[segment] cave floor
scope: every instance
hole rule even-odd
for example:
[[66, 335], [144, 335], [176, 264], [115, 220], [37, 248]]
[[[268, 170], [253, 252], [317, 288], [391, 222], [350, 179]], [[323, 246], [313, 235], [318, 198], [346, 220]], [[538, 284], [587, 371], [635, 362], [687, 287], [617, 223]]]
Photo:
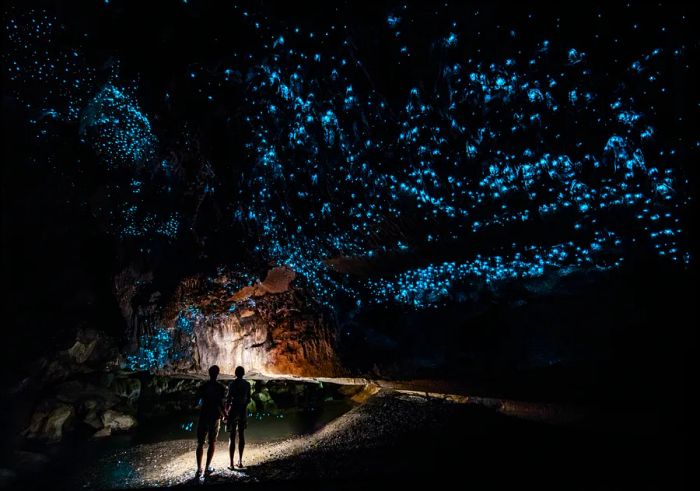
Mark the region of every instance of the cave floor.
[[185, 488], [207, 486], [223, 489], [253, 488], [258, 489], [352, 489], [401, 485], [410, 488], [441, 483], [465, 487], [470, 484], [499, 489], [513, 486], [552, 489], [650, 489], [682, 487], [684, 478], [683, 437], [647, 431], [632, 432], [547, 424], [505, 415], [483, 406], [464, 404], [418, 395], [384, 390], [310, 434], [267, 442], [254, 442], [247, 445], [244, 457], [246, 468], [240, 471], [227, 471], [227, 449], [223, 440], [219, 442], [213, 464], [217, 472], [205, 480], [194, 480], [194, 439], [144, 443], [114, 452], [86, 469], [70, 487], [87, 489], [160, 488]]

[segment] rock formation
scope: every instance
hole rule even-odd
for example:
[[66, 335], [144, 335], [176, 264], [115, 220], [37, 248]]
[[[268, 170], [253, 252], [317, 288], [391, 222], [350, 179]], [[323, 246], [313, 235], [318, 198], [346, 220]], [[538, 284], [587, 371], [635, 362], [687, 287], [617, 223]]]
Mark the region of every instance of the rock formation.
[[[129, 357], [130, 369], [147, 369], [161, 373], [177, 373], [204, 374], [210, 365], [218, 364], [223, 374], [232, 374], [237, 366], [242, 365], [248, 370], [266, 375], [337, 376], [345, 374], [335, 350], [335, 335], [333, 325], [327, 314], [305, 294], [304, 290], [292, 285], [296, 275], [287, 267], [276, 267], [269, 270], [264, 280], [232, 290], [229, 277], [223, 274], [214, 280], [207, 281], [197, 277], [183, 279], [157, 316], [153, 314], [152, 302], [146, 308], [132, 303], [137, 296], [134, 289], [124, 286], [125, 277], [137, 277], [123, 274], [118, 277], [116, 292], [129, 292], [129, 295], [118, 295], [130, 334], [139, 326], [142, 333], [138, 350]], [[134, 312], [148, 312], [143, 320]]]

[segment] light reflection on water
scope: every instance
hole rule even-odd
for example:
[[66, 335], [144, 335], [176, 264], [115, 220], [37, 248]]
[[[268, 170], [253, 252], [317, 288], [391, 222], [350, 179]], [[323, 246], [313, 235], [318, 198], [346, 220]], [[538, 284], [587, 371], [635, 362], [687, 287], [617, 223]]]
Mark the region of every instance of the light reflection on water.
[[[97, 489], [132, 487], [149, 484], [149, 476], [154, 470], [164, 466], [173, 467], [173, 484], [179, 484], [183, 478], [183, 469], [194, 472], [194, 452], [197, 423], [197, 412], [154, 418], [144, 423], [132, 434], [114, 435], [105, 439], [88, 441], [77, 448], [65, 448], [74, 456], [72, 460], [75, 465], [66, 470], [66, 481], [82, 488]], [[320, 407], [288, 410], [278, 414], [262, 413], [249, 417], [246, 438], [247, 447], [246, 460], [251, 463], [260, 459], [257, 455], [263, 449], [258, 447], [315, 432], [350, 409], [351, 405], [345, 400], [324, 401]], [[214, 466], [221, 469], [225, 468], [227, 456], [226, 446], [229, 436], [223, 425], [219, 434]], [[247, 477], [239, 472], [233, 472], [241, 480]]]
[[[246, 442], [257, 443], [267, 442], [304, 434], [312, 433], [350, 409], [349, 403], [343, 400], [325, 401], [322, 406], [282, 411], [277, 414], [260, 412], [253, 414], [249, 412]], [[143, 424], [132, 437], [135, 444], [192, 438], [196, 439], [198, 412], [194, 412], [154, 418]], [[228, 440], [229, 435], [222, 423], [217, 441], [224, 441]]]

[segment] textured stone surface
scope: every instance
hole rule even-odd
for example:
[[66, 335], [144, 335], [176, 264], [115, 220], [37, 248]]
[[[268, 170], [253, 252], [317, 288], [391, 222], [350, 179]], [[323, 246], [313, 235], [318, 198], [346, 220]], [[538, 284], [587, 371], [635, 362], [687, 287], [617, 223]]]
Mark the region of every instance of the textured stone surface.
[[91, 410], [83, 417], [83, 422], [95, 430], [99, 430], [103, 428], [103, 424], [102, 420], [98, 414], [96, 410]]
[[70, 357], [75, 363], [83, 363], [87, 360], [94, 350], [97, 343], [96, 339], [91, 340], [93, 341], [87, 342], [82, 342], [77, 339], [73, 346], [67, 350], [67, 353]]
[[109, 436], [112, 434], [111, 428], [107, 427], [105, 427], [98, 431], [93, 434], [93, 438], [101, 438]]
[[126, 268], [114, 277], [113, 284], [113, 292], [127, 325], [127, 330], [126, 334], [130, 348], [133, 349], [138, 345], [138, 339], [146, 331], [148, 318], [155, 311], [155, 307], [150, 300], [157, 300], [151, 295], [146, 302], [140, 298], [144, 287], [153, 281], [153, 275], [151, 271], [141, 272], [135, 267], [130, 266]]
[[29, 426], [25, 432], [25, 434], [28, 438], [54, 442], [61, 440], [65, 431], [70, 427], [75, 414], [73, 406], [68, 404], [56, 401], [43, 401], [34, 413]]
[[286, 267], [276, 267], [269, 270], [264, 281], [260, 283], [259, 288], [268, 293], [281, 293], [289, 290], [291, 282], [295, 279], [296, 275], [294, 271]]
[[110, 388], [116, 395], [126, 399], [133, 404], [138, 400], [141, 392], [141, 384], [140, 380], [133, 378], [115, 378], [110, 387]]
[[108, 428], [113, 431], [126, 431], [131, 429], [138, 425], [136, 418], [130, 415], [114, 410], [106, 410], [102, 416], [102, 421], [105, 428]]
[[292, 281], [296, 278], [296, 273], [288, 267], [274, 267], [268, 271], [264, 280], [253, 285], [244, 287], [239, 290], [229, 297], [229, 300], [238, 302], [251, 297], [260, 297], [269, 294], [283, 293], [290, 290]]
[[[211, 365], [217, 364], [224, 374], [233, 374], [236, 367], [242, 365], [248, 370], [271, 375], [284, 374], [307, 376], [332, 376], [343, 372], [334, 350], [332, 335], [329, 328], [321, 318], [301, 313], [297, 310], [280, 308], [272, 302], [259, 301], [256, 305], [255, 312], [242, 315], [226, 314], [210, 317], [204, 322], [198, 323], [195, 328], [194, 354], [198, 363], [194, 370], [203, 372]], [[277, 296], [275, 300], [283, 304], [293, 302], [292, 294], [286, 293]]]
[[[205, 281], [198, 278], [184, 278], [169, 298], [165, 300], [159, 314], [142, 318], [133, 312], [146, 312], [137, 306], [133, 295], [125, 293], [117, 299], [128, 304], [121, 309], [128, 317], [127, 324], [143, 326], [149, 322], [165, 330], [173, 345], [165, 347], [169, 356], [164, 366], [155, 367], [162, 374], [205, 374], [210, 365], [218, 365], [222, 373], [232, 375], [238, 365], [244, 366], [247, 371], [267, 375], [322, 376], [330, 377], [345, 374], [335, 349], [335, 326], [326, 313], [300, 289], [294, 286], [295, 273], [287, 267], [275, 267], [268, 271], [264, 280], [231, 293], [227, 288], [227, 277], [223, 274], [218, 281]], [[137, 280], [136, 275], [122, 275], [115, 282], [119, 284], [118, 292], [130, 292], [126, 285], [128, 279]], [[152, 312], [152, 296], [144, 295], [142, 299], [147, 299], [149, 316]]]

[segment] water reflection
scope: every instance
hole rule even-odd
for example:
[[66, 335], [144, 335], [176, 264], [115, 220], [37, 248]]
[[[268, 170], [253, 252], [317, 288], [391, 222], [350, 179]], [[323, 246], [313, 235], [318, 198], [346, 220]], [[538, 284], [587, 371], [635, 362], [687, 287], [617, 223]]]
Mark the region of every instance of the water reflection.
[[[67, 469], [67, 481], [82, 489], [109, 489], [147, 486], [167, 480], [167, 484], [176, 485], [191, 479], [194, 471], [194, 453], [197, 413], [190, 411], [146, 419], [134, 433], [113, 436], [105, 439], [85, 442], [80, 448], [66, 449], [74, 454], [83, 455], [81, 468]], [[311, 404], [270, 412], [260, 411], [250, 416], [246, 437], [249, 444], [246, 453], [246, 461], [255, 464], [265, 460], [270, 448], [297, 446], [302, 444], [297, 437], [314, 433], [349, 410], [352, 406], [346, 399], [315, 401]], [[244, 470], [225, 471], [227, 455], [226, 443], [230, 434], [222, 430], [216, 440], [222, 443], [218, 446], [213, 464], [230, 478], [246, 481], [253, 478]]]

